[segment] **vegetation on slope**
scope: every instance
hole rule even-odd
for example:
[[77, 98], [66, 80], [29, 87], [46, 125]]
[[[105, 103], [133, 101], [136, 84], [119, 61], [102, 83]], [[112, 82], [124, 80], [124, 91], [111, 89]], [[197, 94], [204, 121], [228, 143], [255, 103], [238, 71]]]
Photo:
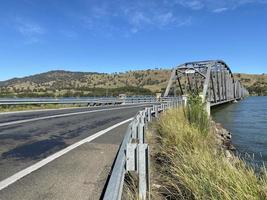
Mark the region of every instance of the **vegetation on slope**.
[[192, 98], [185, 112], [183, 108], [169, 110], [161, 116], [155, 127], [156, 131], [156, 139], [152, 140], [152, 150], [153, 154], [151, 159], [155, 161], [154, 168], [152, 175], [156, 180], [153, 188], [153, 199], [201, 199], [205, 200], [209, 199], [216, 200], [239, 199], [237, 200], [250, 199], [267, 199], [267, 178], [265, 169], [261, 175], [257, 176], [252, 168], [248, 166], [241, 160], [235, 156], [227, 157], [225, 153], [225, 149], [218, 145], [213, 131], [210, 127], [210, 123], [206, 123], [207, 117], [200, 100]]
[[267, 75], [265, 74], [258, 75], [252, 74], [243, 74], [237, 73], [239, 74], [235, 74], [235, 79], [239, 80], [243, 85], [247, 88], [251, 95], [263, 96], [267, 96]]
[[53, 71], [22, 78], [17, 78], [1, 82], [0, 83], [0, 93], [2, 97], [46, 97], [65, 97], [72, 96], [76, 97], [83, 96], [116, 96], [121, 93], [125, 93], [129, 95], [149, 95], [156, 92], [160, 92], [162, 88], [166, 88], [166, 82], [170, 75], [169, 70], [150, 70], [130, 71], [123, 73], [114, 73], [110, 74], [102, 73], [75, 72], [61, 71]]

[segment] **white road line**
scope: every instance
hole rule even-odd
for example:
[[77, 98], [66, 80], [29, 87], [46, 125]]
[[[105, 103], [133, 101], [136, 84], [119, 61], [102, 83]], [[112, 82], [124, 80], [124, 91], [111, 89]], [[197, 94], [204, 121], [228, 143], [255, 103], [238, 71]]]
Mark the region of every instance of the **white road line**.
[[20, 171], [9, 177], [5, 179], [0, 182], [0, 191], [5, 188], [19, 180], [24, 177], [35, 171], [49, 163], [63, 155], [76, 148], [99, 137], [104, 134], [134, 119], [135, 118], [130, 118], [126, 120], [125, 120], [110, 127], [106, 129], [100, 131], [82, 140], [67, 147], [48, 157], [30, 166], [25, 169]]
[[[69, 116], [85, 114], [90, 113], [100, 112], [114, 110], [119, 110], [123, 109], [139, 107], [143, 105], [137, 105], [135, 106], [122, 107], [114, 108], [109, 108], [98, 110], [83, 111], [81, 112], [69, 113], [54, 115], [50, 116], [40, 117], [29, 119], [14, 121], [2, 123], [0, 123], [0, 127], [11, 125], [14, 125], [23, 123], [36, 121], [41, 120], [50, 119], [54, 118], [65, 117]], [[0, 135], [4, 134], [6, 133], [0, 133]]]

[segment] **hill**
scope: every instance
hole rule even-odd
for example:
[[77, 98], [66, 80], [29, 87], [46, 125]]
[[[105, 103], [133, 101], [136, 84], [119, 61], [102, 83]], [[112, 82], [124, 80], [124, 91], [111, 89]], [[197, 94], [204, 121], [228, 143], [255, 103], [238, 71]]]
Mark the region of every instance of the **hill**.
[[249, 91], [251, 95], [267, 96], [267, 74], [243, 74], [237, 73], [235, 74], [234, 75], [235, 79], [240, 81]]
[[144, 94], [148, 95], [156, 92], [160, 92], [162, 88], [166, 88], [166, 82], [170, 75], [170, 70], [159, 70], [156, 69], [152, 70], [129, 71], [122, 73], [115, 73], [109, 74], [105, 73], [85, 72], [73, 72], [60, 70], [43, 73], [22, 78], [16, 78], [0, 82], [0, 91], [2, 97], [11, 96], [23, 97], [25, 96], [29, 97], [46, 96], [99, 96], [112, 95], [116, 96], [120, 93], [126, 93], [129, 95], [139, 94], [140, 95]]
[[[121, 93], [125, 93], [129, 95], [145, 95], [154, 94], [157, 92], [163, 92], [166, 87], [171, 71], [167, 69], [151, 69], [147, 70], [130, 71], [110, 74], [106, 73], [88, 72], [74, 72], [59, 70], [55, 71], [51, 71], [22, 78], [15, 78], [5, 81], [0, 82], [0, 96], [3, 97], [45, 97], [92, 96], [102, 96], [111, 95], [116, 96]], [[267, 95], [267, 75], [265, 74], [260, 75], [252, 74], [239, 74], [234, 74], [235, 78], [241, 81], [249, 90], [252, 95]]]

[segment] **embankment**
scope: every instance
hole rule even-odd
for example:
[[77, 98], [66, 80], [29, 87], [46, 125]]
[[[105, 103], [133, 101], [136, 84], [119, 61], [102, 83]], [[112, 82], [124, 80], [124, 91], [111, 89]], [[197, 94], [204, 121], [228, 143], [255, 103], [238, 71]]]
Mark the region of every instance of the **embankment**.
[[151, 159], [151, 199], [213, 199], [219, 200], [236, 199], [240, 200], [247, 199], [267, 199], [267, 178], [266, 171], [264, 168], [259, 175], [256, 175], [253, 168], [246, 165], [244, 161], [232, 154], [231, 136], [228, 131], [224, 129], [218, 124], [209, 121], [206, 123], [206, 116], [204, 112], [197, 112], [200, 107], [191, 110], [180, 108], [169, 110], [161, 115], [159, 119], [153, 123], [149, 130], [148, 139], [150, 145]]

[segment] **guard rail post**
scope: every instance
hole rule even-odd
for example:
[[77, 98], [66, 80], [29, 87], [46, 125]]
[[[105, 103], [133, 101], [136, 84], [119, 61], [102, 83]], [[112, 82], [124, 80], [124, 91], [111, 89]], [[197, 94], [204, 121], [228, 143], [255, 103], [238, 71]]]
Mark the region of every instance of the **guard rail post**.
[[149, 160], [149, 155], [148, 144], [138, 144], [138, 172], [139, 192], [139, 199], [141, 200], [145, 200], [147, 196], [147, 191], [149, 191], [149, 164], [148, 166]]
[[153, 105], [153, 108], [150, 107], [138, 112], [138, 113], [128, 127], [127, 131], [122, 143], [112, 171], [110, 179], [108, 183], [106, 191], [104, 195], [104, 200], [120, 200], [122, 195], [123, 186], [125, 174], [128, 172], [135, 171], [138, 177], [138, 198], [141, 200], [149, 199], [150, 183], [150, 178], [149, 167], [150, 163], [149, 156], [149, 147], [147, 143], [145, 143], [145, 127], [152, 119], [152, 113], [155, 113], [155, 117], [159, 117], [159, 112], [164, 111], [170, 108], [178, 105], [176, 99], [167, 99], [167, 100], [158, 105]]
[[158, 118], [158, 111], [159, 113], [158, 105], [155, 105], [154, 109], [155, 107], [155, 117]]
[[148, 108], [148, 122], [152, 121], [151, 120], [151, 108]]

